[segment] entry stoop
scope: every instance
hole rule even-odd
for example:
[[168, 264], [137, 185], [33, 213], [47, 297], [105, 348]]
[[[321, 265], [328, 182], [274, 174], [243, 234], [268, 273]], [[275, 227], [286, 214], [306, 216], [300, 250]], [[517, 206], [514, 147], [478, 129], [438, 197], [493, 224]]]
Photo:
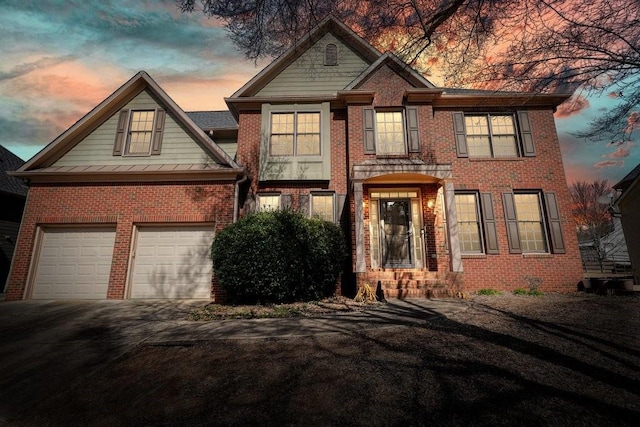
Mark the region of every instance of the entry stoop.
[[392, 270], [382, 270], [367, 272], [365, 281], [379, 294], [381, 291], [385, 298], [394, 299], [429, 298], [439, 298], [454, 297], [459, 293], [457, 288], [451, 279], [441, 273], [425, 270], [411, 269], [401, 270], [396, 269]]

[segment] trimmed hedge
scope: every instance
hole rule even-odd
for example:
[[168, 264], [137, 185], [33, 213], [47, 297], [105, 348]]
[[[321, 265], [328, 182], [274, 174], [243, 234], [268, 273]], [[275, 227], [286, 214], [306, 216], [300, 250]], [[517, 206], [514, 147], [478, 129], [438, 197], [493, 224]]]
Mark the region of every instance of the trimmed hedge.
[[286, 211], [261, 212], [246, 216], [218, 233], [213, 242], [211, 252], [215, 273], [222, 287], [226, 290], [229, 302], [249, 304], [262, 303], [283, 303], [287, 302], [317, 300], [333, 294], [346, 257], [346, 247], [343, 233], [340, 228], [333, 224], [316, 218], [308, 218], [297, 212]]

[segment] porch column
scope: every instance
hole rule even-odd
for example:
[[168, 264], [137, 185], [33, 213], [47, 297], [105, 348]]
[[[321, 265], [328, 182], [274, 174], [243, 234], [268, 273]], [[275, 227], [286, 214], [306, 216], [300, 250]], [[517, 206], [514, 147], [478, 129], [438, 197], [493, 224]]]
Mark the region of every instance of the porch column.
[[457, 224], [458, 224], [455, 206], [455, 201], [454, 186], [452, 182], [446, 179], [443, 184], [444, 190], [445, 208], [448, 233], [447, 232], [450, 258], [450, 267], [452, 272], [462, 272], [463, 270], [459, 242], [458, 229]]
[[356, 264], [355, 273], [366, 273], [365, 245], [364, 236], [364, 222], [363, 199], [363, 186], [362, 182], [353, 182], [354, 192], [355, 216], [355, 233], [356, 255]]

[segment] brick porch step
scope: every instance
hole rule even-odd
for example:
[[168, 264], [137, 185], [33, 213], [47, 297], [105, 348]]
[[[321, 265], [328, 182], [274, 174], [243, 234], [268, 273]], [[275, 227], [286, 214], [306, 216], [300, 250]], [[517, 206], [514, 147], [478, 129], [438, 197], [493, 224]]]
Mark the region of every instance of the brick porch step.
[[400, 299], [411, 298], [426, 298], [449, 297], [455, 296], [456, 292], [450, 283], [436, 272], [424, 270], [381, 270], [369, 272], [366, 277], [368, 282], [375, 289], [381, 290], [386, 298], [396, 298]]

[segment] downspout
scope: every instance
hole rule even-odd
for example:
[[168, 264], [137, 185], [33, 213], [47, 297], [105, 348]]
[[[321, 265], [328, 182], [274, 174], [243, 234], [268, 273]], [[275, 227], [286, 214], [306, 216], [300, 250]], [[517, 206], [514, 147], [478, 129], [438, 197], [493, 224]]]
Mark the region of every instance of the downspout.
[[236, 222], [238, 218], [239, 208], [239, 204], [240, 186], [248, 180], [248, 176], [244, 175], [240, 180], [236, 181], [235, 188], [234, 201], [233, 222], [234, 223]]

